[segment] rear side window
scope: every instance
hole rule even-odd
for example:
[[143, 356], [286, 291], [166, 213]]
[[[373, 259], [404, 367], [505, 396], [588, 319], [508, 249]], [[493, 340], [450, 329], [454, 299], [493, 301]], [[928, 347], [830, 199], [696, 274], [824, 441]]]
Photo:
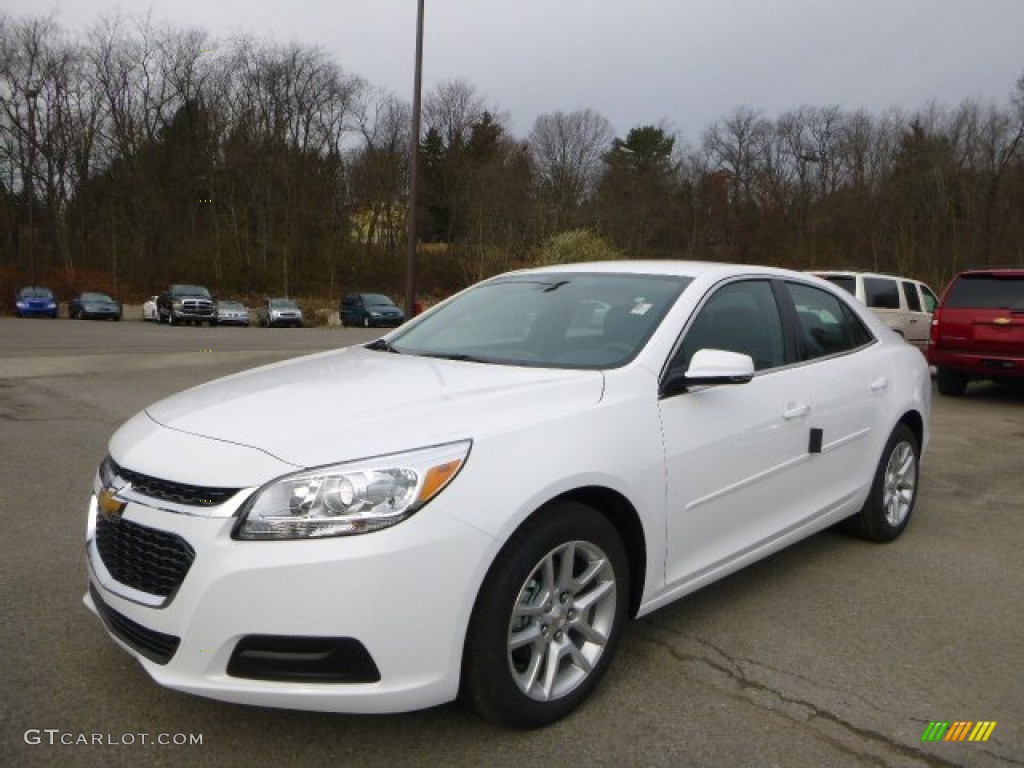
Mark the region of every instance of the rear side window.
[[815, 287], [797, 283], [787, 283], [800, 323], [800, 334], [804, 349], [804, 359], [812, 359], [847, 352], [870, 343], [873, 337], [857, 315], [838, 297]]
[[916, 312], [922, 312], [922, 307], [917, 291], [917, 287], [914, 283], [907, 281], [903, 281], [902, 286], [909, 310]]
[[1004, 276], [982, 275], [962, 275], [954, 281], [945, 299], [944, 307], [955, 308], [998, 309], [1024, 310], [1024, 275]]
[[823, 278], [844, 290], [851, 295], [856, 296], [856, 278], [852, 276], [825, 275]]
[[895, 280], [873, 277], [864, 277], [865, 301], [868, 307], [884, 309], [899, 309], [900, 305], [898, 284]]

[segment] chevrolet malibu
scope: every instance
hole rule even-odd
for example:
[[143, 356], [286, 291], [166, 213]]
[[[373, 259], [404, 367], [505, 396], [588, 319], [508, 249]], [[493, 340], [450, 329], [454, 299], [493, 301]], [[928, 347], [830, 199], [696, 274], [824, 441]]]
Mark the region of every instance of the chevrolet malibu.
[[231, 702], [352, 713], [398, 712], [460, 699], [485, 717], [514, 726], [540, 726], [565, 716], [585, 699], [608, 669], [629, 617], [644, 615], [815, 532], [837, 523], [869, 541], [887, 542], [902, 534], [915, 508], [920, 456], [929, 438], [930, 380], [924, 357], [842, 290], [812, 276], [768, 268], [679, 262], [608, 262], [537, 269], [499, 276], [472, 287], [377, 341], [236, 374], [160, 401], [129, 420], [113, 436], [94, 483], [87, 525], [89, 585], [85, 603], [156, 681], [171, 688]]

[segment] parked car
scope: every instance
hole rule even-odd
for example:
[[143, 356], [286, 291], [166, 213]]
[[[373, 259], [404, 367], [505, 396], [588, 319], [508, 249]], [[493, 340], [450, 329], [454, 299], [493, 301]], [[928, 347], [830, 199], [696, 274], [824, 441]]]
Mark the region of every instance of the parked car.
[[819, 271], [814, 273], [849, 292], [875, 312], [892, 329], [922, 351], [927, 348], [931, 316], [938, 301], [935, 294], [925, 283], [910, 278], [871, 273], [842, 271]]
[[228, 325], [249, 326], [250, 322], [248, 309], [242, 302], [227, 300], [218, 300], [216, 320], [218, 325]]
[[82, 292], [69, 302], [68, 311], [68, 317], [78, 319], [108, 319], [120, 321], [122, 317], [122, 305], [107, 294], [94, 292]]
[[56, 318], [58, 314], [58, 307], [57, 298], [50, 289], [37, 286], [26, 286], [18, 291], [15, 298], [15, 306], [14, 313], [16, 317], [46, 316], [52, 318]]
[[960, 272], [948, 285], [932, 318], [930, 342], [927, 351], [928, 360], [937, 370], [937, 386], [942, 395], [959, 396], [965, 394], [969, 381], [982, 379], [1024, 382], [1024, 269], [979, 269]]
[[392, 301], [387, 295], [376, 293], [349, 293], [344, 296], [339, 307], [339, 316], [343, 326], [384, 327], [395, 327], [400, 325], [405, 321], [404, 313]]
[[174, 284], [157, 297], [158, 322], [165, 322], [170, 325], [191, 323], [200, 326], [204, 321], [212, 326], [216, 323], [216, 314], [214, 301], [208, 289], [202, 286], [186, 284]]
[[115, 432], [95, 478], [87, 525], [88, 606], [157, 682], [176, 689], [238, 703], [356, 713], [406, 711], [461, 698], [473, 709], [502, 723], [535, 727], [564, 717], [584, 700], [606, 672], [630, 616], [642, 616], [811, 534], [840, 522], [866, 540], [888, 541], [901, 535], [915, 511], [920, 453], [928, 443], [931, 382], [926, 359], [847, 293], [811, 276], [777, 269], [713, 264], [632, 261], [557, 266], [502, 275], [475, 285], [374, 342], [275, 364], [212, 382], [149, 406]]
[[157, 308], [157, 302], [158, 296], [152, 296], [144, 302], [142, 307], [143, 317], [143, 321], [148, 321], [159, 322], [160, 320]]
[[267, 298], [259, 311], [259, 323], [266, 327], [303, 327], [303, 315], [301, 310], [293, 299], [283, 298]]

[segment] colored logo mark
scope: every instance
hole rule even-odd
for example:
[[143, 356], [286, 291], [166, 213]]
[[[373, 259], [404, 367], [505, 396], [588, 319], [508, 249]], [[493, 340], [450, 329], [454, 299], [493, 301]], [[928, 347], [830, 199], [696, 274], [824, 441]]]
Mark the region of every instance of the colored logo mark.
[[921, 742], [954, 741], [962, 741], [983, 742], [989, 739], [997, 723], [996, 721], [933, 721], [928, 724], [921, 738]]

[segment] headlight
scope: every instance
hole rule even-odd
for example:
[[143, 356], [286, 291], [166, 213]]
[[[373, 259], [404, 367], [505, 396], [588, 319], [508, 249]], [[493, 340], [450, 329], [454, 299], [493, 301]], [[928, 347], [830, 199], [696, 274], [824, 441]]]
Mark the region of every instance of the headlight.
[[467, 440], [409, 452], [314, 469], [282, 477], [260, 488], [243, 506], [233, 534], [235, 538], [249, 540], [318, 538], [368, 533], [400, 522], [421, 508], [444, 489], [466, 462], [472, 442]]

